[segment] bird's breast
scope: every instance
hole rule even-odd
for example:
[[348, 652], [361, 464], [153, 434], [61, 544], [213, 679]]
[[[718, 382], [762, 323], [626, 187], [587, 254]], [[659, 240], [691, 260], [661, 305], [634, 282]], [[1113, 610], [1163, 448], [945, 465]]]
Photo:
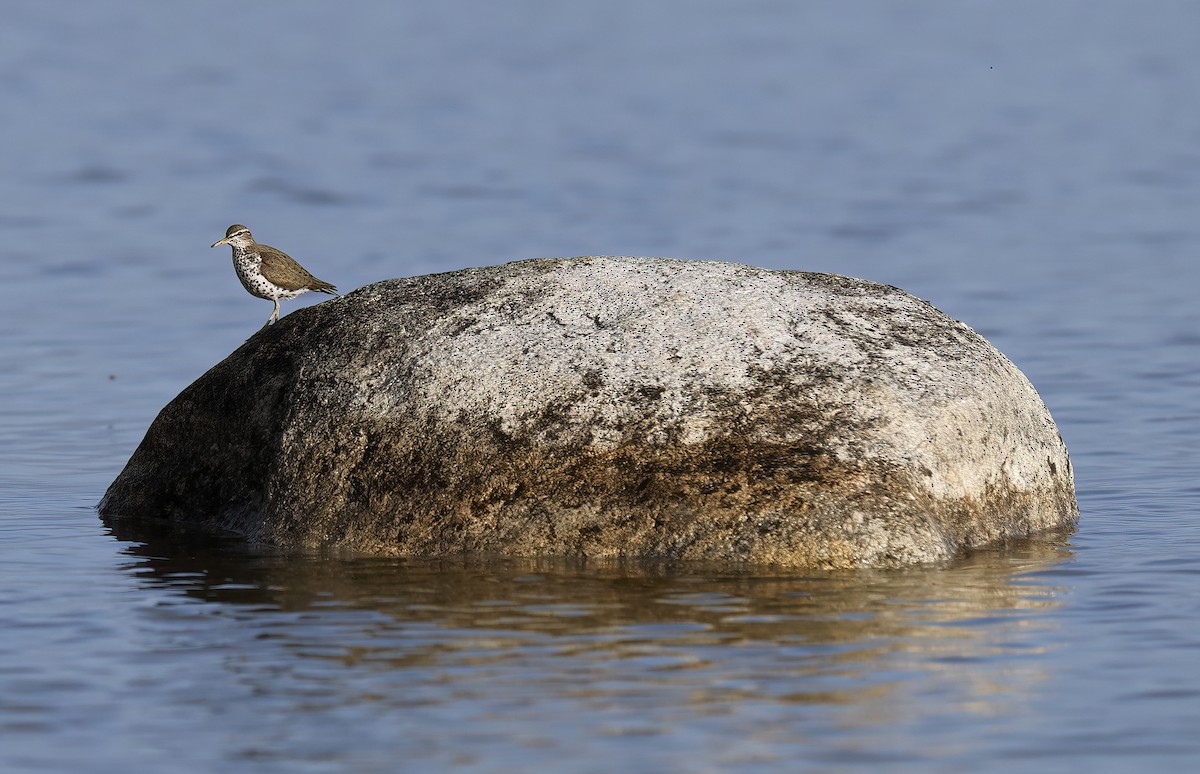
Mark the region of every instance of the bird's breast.
[[263, 277], [260, 267], [261, 259], [258, 255], [250, 253], [248, 254], [234, 255], [233, 261], [236, 273], [244, 288], [253, 295], [261, 298], [270, 299], [276, 298], [276, 288]]

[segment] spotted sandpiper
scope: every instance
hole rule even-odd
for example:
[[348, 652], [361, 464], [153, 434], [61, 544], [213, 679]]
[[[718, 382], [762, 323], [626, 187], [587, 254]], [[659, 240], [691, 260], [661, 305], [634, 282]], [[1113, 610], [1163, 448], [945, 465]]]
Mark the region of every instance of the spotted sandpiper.
[[316, 291], [338, 296], [335, 286], [316, 278], [291, 257], [279, 250], [264, 244], [257, 243], [246, 225], [234, 224], [227, 229], [225, 238], [214, 243], [211, 247], [227, 244], [231, 246], [233, 262], [238, 278], [250, 295], [274, 301], [274, 310], [263, 327], [267, 327], [278, 319], [280, 309], [278, 301], [292, 299], [306, 292]]

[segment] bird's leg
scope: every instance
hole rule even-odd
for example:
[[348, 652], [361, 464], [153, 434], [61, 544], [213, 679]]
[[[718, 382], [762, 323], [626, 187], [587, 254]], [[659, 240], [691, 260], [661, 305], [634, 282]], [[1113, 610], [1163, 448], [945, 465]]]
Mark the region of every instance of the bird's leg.
[[279, 311], [279, 305], [278, 300], [274, 300], [274, 309], [272, 313], [262, 327], [265, 329], [271, 325], [277, 318]]

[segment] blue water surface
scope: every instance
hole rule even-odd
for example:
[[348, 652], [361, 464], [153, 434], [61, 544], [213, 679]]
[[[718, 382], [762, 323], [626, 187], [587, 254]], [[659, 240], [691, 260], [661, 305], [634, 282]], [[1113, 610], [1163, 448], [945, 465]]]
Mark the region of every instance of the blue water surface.
[[[1200, 104], [1199, 5], [1182, 2], [686, 2], [234, 3], [16, 3], [1, 26], [0, 269], [0, 769], [7, 772], [676, 771], [1151, 771], [1200, 765], [1200, 488], [1197, 483], [1200, 418]], [[377, 280], [534, 257], [598, 254], [660, 255], [849, 274], [903, 287], [978, 329], [1025, 370], [1052, 410], [1073, 456], [1082, 513], [1079, 529], [934, 567], [824, 575], [691, 567], [660, 572], [546, 562], [428, 562], [281, 554], [220, 539], [133, 526], [106, 529], [92, 508], [166, 402], [255, 331], [272, 308], [239, 288], [226, 249], [208, 249], [236, 221], [346, 290]]]

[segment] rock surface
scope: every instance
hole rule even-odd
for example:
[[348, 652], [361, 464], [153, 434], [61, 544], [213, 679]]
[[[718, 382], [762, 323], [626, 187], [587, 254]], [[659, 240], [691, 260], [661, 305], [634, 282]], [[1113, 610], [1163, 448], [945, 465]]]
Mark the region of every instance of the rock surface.
[[615, 256], [530, 261], [378, 283], [333, 301], [294, 312], [251, 339], [166, 405], [98, 507], [105, 518], [162, 518], [210, 525], [288, 549], [332, 545], [374, 553], [432, 555], [462, 552], [746, 561], [800, 567], [890, 566], [941, 560], [975, 547], [1074, 523], [1078, 516], [1070, 461], [1053, 421], [1033, 387], [1013, 364], [973, 330], [896, 288], [834, 275], [763, 270], [738, 264]]

